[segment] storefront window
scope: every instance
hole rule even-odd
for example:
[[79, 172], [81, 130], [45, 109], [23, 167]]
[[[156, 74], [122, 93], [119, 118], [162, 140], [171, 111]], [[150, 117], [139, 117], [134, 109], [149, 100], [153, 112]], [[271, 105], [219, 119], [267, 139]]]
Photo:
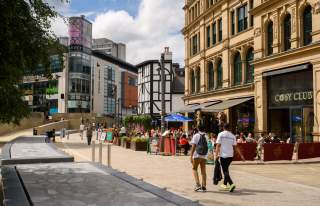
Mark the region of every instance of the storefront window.
[[285, 141], [290, 137], [290, 142], [312, 142], [312, 132], [314, 124], [313, 99], [313, 75], [311, 69], [301, 70], [301, 71], [271, 76], [267, 78], [268, 84], [268, 124], [269, 132], [275, 133], [279, 138]]
[[238, 133], [242, 132], [247, 135], [250, 132], [254, 132], [254, 119], [255, 121], [254, 112], [254, 102], [255, 101], [251, 100], [250, 101], [243, 103], [234, 107], [230, 109], [231, 113], [231, 125], [234, 131], [232, 132]]

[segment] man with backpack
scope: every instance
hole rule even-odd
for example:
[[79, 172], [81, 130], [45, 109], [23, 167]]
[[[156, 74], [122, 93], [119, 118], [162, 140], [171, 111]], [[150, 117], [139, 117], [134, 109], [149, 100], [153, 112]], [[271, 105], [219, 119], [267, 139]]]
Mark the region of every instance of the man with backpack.
[[229, 130], [229, 124], [225, 123], [223, 127], [224, 131], [220, 132], [218, 135], [217, 141], [216, 142], [217, 146], [216, 151], [216, 157], [218, 160], [220, 156], [220, 161], [224, 176], [224, 182], [219, 186], [224, 190], [229, 190], [229, 192], [233, 192], [236, 187], [231, 178], [229, 172], [229, 167], [233, 159], [235, 150], [238, 152], [244, 162], [244, 157], [239, 149], [238, 150], [236, 138]]
[[[194, 191], [199, 192], [206, 192], [206, 161], [208, 150], [207, 139], [205, 131], [204, 133], [204, 129], [203, 125], [200, 125], [198, 129], [200, 131], [195, 134], [194, 135], [190, 143], [192, 144], [190, 161], [191, 160], [193, 172], [196, 184]], [[202, 180], [202, 184], [200, 185], [199, 175], [197, 170], [199, 165], [200, 165]]]

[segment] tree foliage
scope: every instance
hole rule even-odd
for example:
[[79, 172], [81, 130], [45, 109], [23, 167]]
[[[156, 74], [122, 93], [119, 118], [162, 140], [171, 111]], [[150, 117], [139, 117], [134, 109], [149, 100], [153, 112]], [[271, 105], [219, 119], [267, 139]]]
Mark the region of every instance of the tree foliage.
[[49, 73], [50, 60], [49, 57], [53, 52], [57, 54], [62, 58], [63, 47], [58, 43], [57, 39], [51, 30], [50, 22], [57, 14], [52, 7], [40, 0], [0, 0], [0, 123], [18, 123], [24, 117], [28, 116], [29, 112], [28, 108], [22, 99], [22, 92], [17, 85], [22, 82], [23, 76], [26, 72], [34, 71], [40, 63]]

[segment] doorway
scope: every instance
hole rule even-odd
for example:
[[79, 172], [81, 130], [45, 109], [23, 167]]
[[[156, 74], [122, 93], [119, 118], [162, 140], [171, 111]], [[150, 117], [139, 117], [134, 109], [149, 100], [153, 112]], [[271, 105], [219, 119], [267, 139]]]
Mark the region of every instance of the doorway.
[[269, 125], [268, 127], [270, 132], [275, 133], [275, 135], [279, 137], [282, 141], [286, 141], [290, 136], [290, 143], [301, 142], [312, 142], [313, 140], [312, 134], [314, 121], [314, 116], [313, 107], [289, 107], [291, 108], [277, 109], [269, 109]]

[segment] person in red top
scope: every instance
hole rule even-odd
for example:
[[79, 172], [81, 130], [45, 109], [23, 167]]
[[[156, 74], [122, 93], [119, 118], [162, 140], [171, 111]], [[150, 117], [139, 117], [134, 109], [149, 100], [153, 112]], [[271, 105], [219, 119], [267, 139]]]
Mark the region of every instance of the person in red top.
[[183, 134], [179, 141], [179, 143], [184, 150], [184, 155], [187, 155], [190, 148], [190, 145], [187, 139], [185, 134]]

